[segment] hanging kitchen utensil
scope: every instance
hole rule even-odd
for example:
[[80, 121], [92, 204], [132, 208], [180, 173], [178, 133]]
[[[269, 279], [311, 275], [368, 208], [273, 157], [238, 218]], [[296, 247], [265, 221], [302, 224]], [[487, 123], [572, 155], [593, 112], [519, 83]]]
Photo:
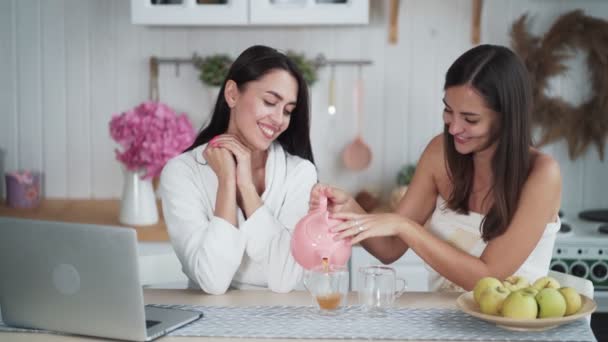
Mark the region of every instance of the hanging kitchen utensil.
[[335, 76], [334, 65], [330, 63], [330, 77], [329, 84], [328, 105], [328, 113], [333, 116], [336, 112], [335, 99]]
[[398, 26], [399, 4], [399, 0], [391, 0], [390, 5], [389, 29], [389, 44], [394, 45], [397, 43], [398, 37]]
[[482, 12], [483, 0], [472, 0], [472, 21], [471, 44], [475, 45], [479, 44], [480, 40], [481, 12]]
[[150, 66], [149, 64], [150, 69], [149, 90], [149, 98], [151, 101], [158, 102], [159, 100], [159, 83], [158, 79], [159, 69], [159, 65], [157, 57], [151, 57], [150, 60]]
[[361, 68], [359, 65], [358, 70], [358, 74], [353, 93], [354, 108], [356, 116], [356, 127], [357, 131], [355, 139], [348, 145], [347, 145], [342, 154], [342, 158], [345, 166], [349, 169], [355, 171], [359, 171], [368, 167], [372, 159], [372, 152], [370, 148], [363, 140], [361, 132], [361, 128], [363, 123], [363, 82]]

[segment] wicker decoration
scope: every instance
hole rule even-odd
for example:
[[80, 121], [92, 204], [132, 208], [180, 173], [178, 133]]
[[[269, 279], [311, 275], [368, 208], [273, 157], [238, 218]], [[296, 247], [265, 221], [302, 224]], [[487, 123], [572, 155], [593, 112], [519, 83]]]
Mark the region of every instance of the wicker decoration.
[[[543, 37], [532, 36], [527, 30], [528, 16], [524, 15], [513, 24], [511, 34], [513, 48], [523, 60], [532, 77], [534, 102], [532, 113], [533, 123], [542, 127], [542, 137], [537, 145], [543, 145], [557, 140], [563, 137], [567, 140], [570, 160], [578, 158], [592, 143], [596, 145], [600, 159], [604, 158], [604, 147], [608, 133], [608, 21], [602, 20], [584, 15], [582, 11], [577, 10], [562, 15]], [[570, 50], [580, 49], [589, 53], [586, 60], [590, 71], [590, 80], [592, 93], [589, 99], [578, 106], [573, 106], [560, 97], [547, 97], [544, 92], [550, 78], [566, 71], [567, 67], [564, 63], [571, 55]]]

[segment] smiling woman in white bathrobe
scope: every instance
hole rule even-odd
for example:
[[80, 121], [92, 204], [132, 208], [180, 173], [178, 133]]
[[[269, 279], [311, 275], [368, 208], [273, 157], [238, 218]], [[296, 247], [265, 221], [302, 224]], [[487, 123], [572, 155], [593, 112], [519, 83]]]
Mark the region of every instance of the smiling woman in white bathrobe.
[[247, 49], [234, 61], [220, 90], [210, 122], [199, 134], [191, 147], [167, 163], [161, 175], [161, 192], [164, 215], [172, 245], [192, 286], [211, 294], [223, 294], [230, 288], [266, 288], [278, 292], [290, 292], [300, 281], [302, 269], [294, 260], [290, 251], [291, 233], [299, 219], [307, 213], [310, 191], [317, 180], [309, 134], [309, 107], [307, 86], [300, 72], [286, 55], [268, 47], [254, 46]]

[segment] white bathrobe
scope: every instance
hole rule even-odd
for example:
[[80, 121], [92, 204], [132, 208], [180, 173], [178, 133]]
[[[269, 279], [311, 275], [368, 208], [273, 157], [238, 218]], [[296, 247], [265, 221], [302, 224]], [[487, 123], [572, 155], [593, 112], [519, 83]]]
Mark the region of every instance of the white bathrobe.
[[276, 292], [287, 292], [292, 290], [301, 280], [302, 269], [292, 257], [290, 247], [291, 234], [296, 224], [308, 211], [310, 192], [317, 179], [316, 167], [307, 160], [289, 154], [277, 143], [273, 143], [270, 148], [266, 164], [265, 189], [261, 197], [263, 204], [246, 220], [242, 211], [237, 207], [238, 228], [214, 214], [218, 182], [215, 174], [202, 155], [206, 144], [184, 153], [170, 160], [162, 170], [160, 187], [164, 216], [171, 242], [182, 265], [182, 270], [189, 278], [191, 287], [200, 288], [210, 294], [223, 294], [230, 286], [243, 289], [266, 288]]

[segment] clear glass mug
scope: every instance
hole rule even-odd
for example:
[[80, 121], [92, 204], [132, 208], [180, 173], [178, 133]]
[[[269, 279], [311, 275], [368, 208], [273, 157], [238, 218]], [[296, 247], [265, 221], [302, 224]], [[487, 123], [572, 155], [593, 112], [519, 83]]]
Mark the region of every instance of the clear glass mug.
[[343, 266], [331, 265], [326, 266], [321, 265], [309, 270], [305, 270], [303, 281], [305, 287], [313, 297], [320, 314], [334, 314], [338, 309], [346, 304], [347, 297], [349, 289], [349, 272], [347, 268]]
[[396, 299], [404, 293], [407, 288], [407, 282], [403, 279], [397, 277], [395, 269], [389, 266], [377, 265], [379, 266], [368, 266], [359, 268], [358, 281], [358, 297], [359, 303], [364, 311], [368, 312], [371, 316], [383, 316], [387, 308], [392, 307]]

